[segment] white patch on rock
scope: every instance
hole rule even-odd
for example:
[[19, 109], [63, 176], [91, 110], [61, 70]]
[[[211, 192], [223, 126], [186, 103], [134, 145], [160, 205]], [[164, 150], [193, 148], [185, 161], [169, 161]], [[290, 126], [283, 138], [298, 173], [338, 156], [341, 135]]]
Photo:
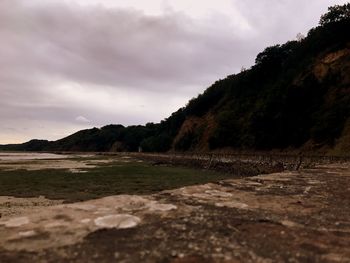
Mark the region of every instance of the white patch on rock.
[[87, 173], [88, 171], [87, 170], [83, 170], [75, 168], [71, 168], [68, 170], [72, 173]]
[[79, 221], [83, 224], [87, 224], [91, 222], [91, 219], [87, 218], [86, 218]]
[[118, 197], [118, 203], [115, 207], [115, 209], [121, 209], [127, 212], [136, 211], [142, 210], [146, 208], [146, 204], [150, 202], [150, 200], [139, 196], [131, 196], [123, 195]]
[[211, 195], [211, 196], [220, 197], [232, 197], [232, 194], [230, 193], [225, 192], [216, 190], [206, 190], [205, 193]]
[[88, 211], [95, 210], [96, 208], [96, 206], [95, 205], [87, 204], [70, 204], [72, 205], [68, 205], [67, 207], [80, 210]]
[[125, 211], [126, 213], [144, 210], [153, 211], [163, 211], [161, 212], [177, 209], [177, 206], [170, 204], [162, 204], [156, 201], [144, 198], [145, 197], [135, 196], [130, 196], [124, 195], [126, 196], [119, 196], [118, 201], [117, 199], [118, 203], [115, 207], [115, 209]]
[[6, 227], [10, 228], [13, 227], [19, 227], [23, 225], [28, 224], [30, 222], [28, 218], [29, 217], [16, 217], [18, 218], [13, 218], [8, 220], [3, 223], [5, 226]]
[[177, 206], [176, 206], [172, 204], [163, 204], [155, 202], [152, 202], [147, 205], [147, 206], [150, 212], [151, 211], [161, 211], [163, 212], [177, 209]]
[[21, 237], [31, 237], [36, 235], [36, 232], [33, 230], [29, 230], [31, 231], [26, 231], [20, 232], [17, 234]]
[[95, 212], [93, 213], [96, 214], [105, 214], [111, 212], [112, 209], [111, 208], [103, 207], [101, 208], [97, 208], [99, 209]]
[[131, 228], [137, 226], [141, 221], [141, 219], [135, 216], [134, 216], [127, 214], [118, 214], [116, 215], [109, 215], [101, 217], [96, 218], [94, 221], [95, 225], [100, 228], [118, 228], [122, 229], [127, 228]]
[[227, 207], [231, 208], [246, 209], [248, 208], [248, 205], [244, 203], [234, 201], [231, 201], [227, 202], [223, 202], [214, 204], [218, 207]]
[[307, 186], [309, 187], [306, 187], [303, 193], [306, 194], [310, 191], [312, 187], [311, 186]]
[[298, 227], [299, 225], [299, 224], [289, 220], [282, 220], [281, 223], [283, 226], [290, 227]]
[[144, 210], [146, 207], [145, 203], [139, 202], [141, 203], [134, 203], [126, 204], [125, 206], [121, 207], [116, 207], [116, 209], [121, 209], [126, 212], [128, 212]]
[[54, 221], [54, 222], [49, 223], [45, 225], [45, 228], [54, 228], [65, 227], [69, 225], [69, 223], [67, 222], [58, 221]]
[[210, 199], [211, 197], [210, 195], [203, 193], [195, 193], [187, 196], [192, 197], [194, 197], [200, 199]]

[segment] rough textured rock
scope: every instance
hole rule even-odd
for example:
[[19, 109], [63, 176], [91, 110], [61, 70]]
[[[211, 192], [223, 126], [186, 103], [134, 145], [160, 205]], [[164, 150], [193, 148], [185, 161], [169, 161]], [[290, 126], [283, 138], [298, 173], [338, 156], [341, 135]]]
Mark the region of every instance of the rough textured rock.
[[279, 173], [236, 179], [166, 191], [150, 196], [131, 196], [127, 195], [115, 196], [79, 203], [54, 206], [38, 210], [33, 214], [26, 214], [19, 217], [2, 217], [0, 223], [0, 254], [1, 262], [350, 262], [350, 256], [350, 165], [325, 165], [299, 171]]

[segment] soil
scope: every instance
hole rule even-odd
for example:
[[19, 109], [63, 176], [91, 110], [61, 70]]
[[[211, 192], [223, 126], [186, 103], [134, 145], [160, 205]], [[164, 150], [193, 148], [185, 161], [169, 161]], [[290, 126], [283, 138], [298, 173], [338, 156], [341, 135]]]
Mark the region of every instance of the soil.
[[270, 174], [222, 181], [203, 185], [190, 186], [146, 196], [126, 195], [113, 196], [79, 203], [40, 208], [34, 213], [0, 219], [0, 262], [175, 262], [350, 262], [350, 164], [336, 165], [335, 164], [296, 171]]

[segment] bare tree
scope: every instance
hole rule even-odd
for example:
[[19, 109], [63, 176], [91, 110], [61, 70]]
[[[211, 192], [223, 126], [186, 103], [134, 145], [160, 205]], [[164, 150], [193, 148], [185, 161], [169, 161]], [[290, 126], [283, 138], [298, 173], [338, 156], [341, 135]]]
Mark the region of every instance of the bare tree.
[[299, 32], [296, 36], [296, 38], [298, 42], [302, 41], [305, 37], [302, 33]]

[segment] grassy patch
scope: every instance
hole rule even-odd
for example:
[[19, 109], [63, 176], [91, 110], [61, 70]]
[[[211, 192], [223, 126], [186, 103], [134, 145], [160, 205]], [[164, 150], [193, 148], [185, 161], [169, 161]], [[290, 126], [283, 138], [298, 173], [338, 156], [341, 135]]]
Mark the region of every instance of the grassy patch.
[[72, 173], [67, 170], [61, 169], [60, 170], [50, 169], [34, 171], [21, 170], [9, 171], [0, 171], [0, 195], [4, 195], [20, 197], [32, 197], [42, 195], [51, 199], [62, 199], [68, 202], [80, 201], [112, 195], [123, 194], [149, 194], [164, 190], [177, 188], [188, 185], [200, 184], [219, 180], [229, 178], [229, 175], [210, 171], [205, 171], [193, 169], [177, 167], [153, 166], [147, 163], [132, 162], [128, 163], [122, 162], [123, 163], [116, 162], [108, 165], [100, 165], [96, 168], [90, 169], [85, 173]]

